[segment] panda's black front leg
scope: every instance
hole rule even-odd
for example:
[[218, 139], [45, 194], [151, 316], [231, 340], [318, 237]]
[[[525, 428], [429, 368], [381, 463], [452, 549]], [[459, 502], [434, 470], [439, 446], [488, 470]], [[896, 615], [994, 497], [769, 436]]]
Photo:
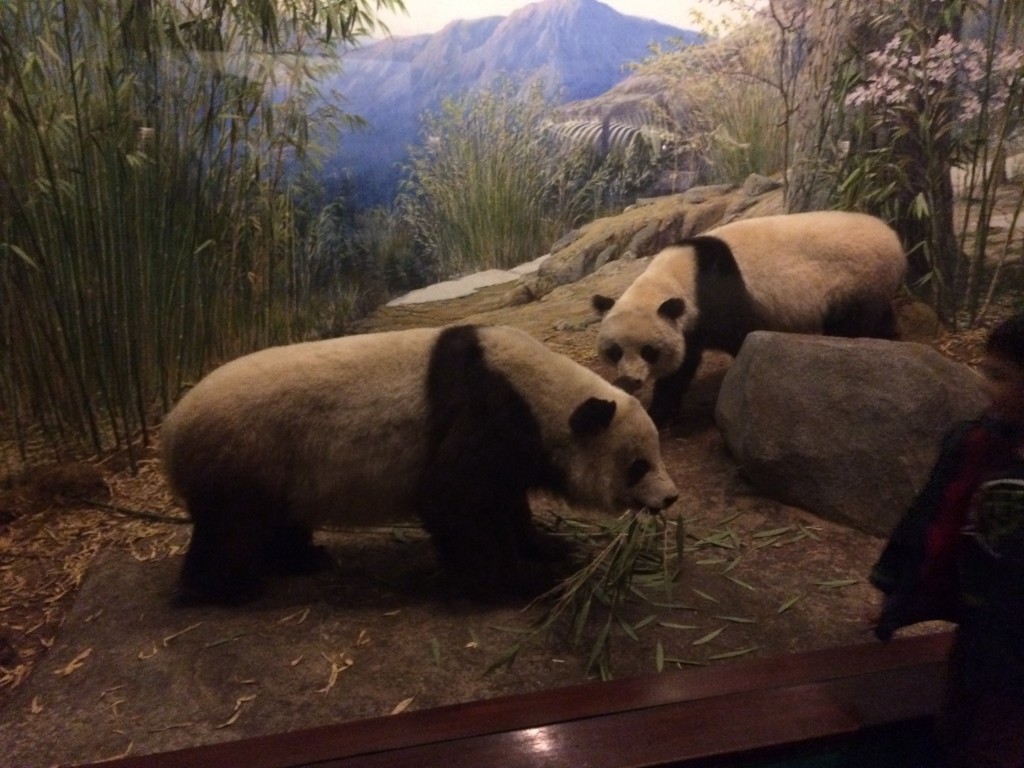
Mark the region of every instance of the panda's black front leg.
[[501, 519], [499, 525], [511, 534], [514, 549], [506, 570], [499, 574], [498, 591], [510, 595], [532, 597], [549, 590], [558, 580], [569, 576], [568, 561], [571, 548], [568, 542], [561, 538], [538, 530], [533, 521], [527, 493], [525, 489], [506, 496], [499, 514]]
[[494, 467], [486, 460], [487, 452], [482, 449], [476, 452], [442, 451], [425, 471], [418, 494], [418, 512], [424, 527], [430, 535], [442, 567], [457, 580], [459, 588], [475, 597], [485, 599], [493, 597], [502, 591], [502, 584], [516, 569], [517, 555], [511, 497], [517, 495], [518, 491], [497, 480]]
[[461, 524], [456, 521], [454, 516], [441, 519], [435, 518], [430, 522], [425, 521], [425, 526], [428, 530], [442, 566], [447, 573], [455, 578], [461, 590], [479, 599], [493, 598], [503, 592], [502, 586], [509, 573], [514, 572], [516, 560], [509, 531], [483, 526], [468, 518]]
[[563, 538], [538, 530], [532, 519], [532, 513], [525, 495], [522, 500], [513, 511], [513, 523], [516, 539], [518, 554], [526, 561], [541, 563], [557, 563], [567, 559], [572, 549], [570, 543]]
[[420, 513], [444, 568], [457, 579], [461, 589], [476, 598], [487, 600], [503, 596], [536, 596], [553, 585], [557, 575], [551, 561], [564, 560], [565, 544], [542, 534], [532, 526], [526, 491], [501, 488], [499, 492], [484, 497], [458, 493], [431, 497], [424, 502]]
[[682, 398], [692, 381], [701, 362], [703, 350], [695, 345], [687, 343], [683, 361], [679, 368], [672, 374], [655, 382], [651, 403], [648, 412], [658, 429], [668, 427], [676, 418], [680, 411]]

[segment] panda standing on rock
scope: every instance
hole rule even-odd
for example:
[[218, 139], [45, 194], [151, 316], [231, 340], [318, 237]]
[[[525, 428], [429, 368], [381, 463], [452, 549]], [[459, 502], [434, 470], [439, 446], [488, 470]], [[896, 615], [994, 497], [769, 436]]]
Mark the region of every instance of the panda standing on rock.
[[758, 330], [856, 337], [896, 338], [897, 330], [892, 301], [903, 280], [907, 262], [898, 235], [883, 220], [861, 213], [827, 211], [761, 217], [735, 221], [662, 250], [617, 301], [597, 294], [591, 302], [602, 318], [598, 334], [599, 357], [616, 367], [615, 385], [636, 394], [651, 380], [654, 385], [648, 412], [659, 427], [667, 426], [678, 414], [681, 399], [697, 371], [704, 349], [721, 350], [735, 357], [748, 333]]
[[662, 462], [656, 428], [638, 400], [521, 331], [505, 327], [456, 326], [361, 335], [270, 348], [239, 358], [213, 371], [186, 394], [166, 418], [161, 431], [162, 456], [171, 487], [187, 507], [194, 529], [181, 574], [181, 594], [187, 601], [242, 602], [259, 595], [269, 574], [307, 572], [331, 562], [312, 542], [313, 528], [326, 524], [381, 525], [418, 516], [430, 534], [441, 562], [472, 595], [535, 594], [552, 585], [556, 563], [569, 553], [564, 542], [534, 529], [527, 492], [544, 488], [574, 503], [608, 511], [646, 508], [659, 511], [673, 505], [678, 493]]

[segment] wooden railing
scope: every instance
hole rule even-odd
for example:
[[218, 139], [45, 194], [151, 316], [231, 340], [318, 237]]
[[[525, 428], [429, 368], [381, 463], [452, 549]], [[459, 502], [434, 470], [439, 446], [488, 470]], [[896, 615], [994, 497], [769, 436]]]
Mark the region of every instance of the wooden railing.
[[850, 748], [877, 734], [901, 728], [923, 733], [940, 700], [943, 663], [951, 641], [947, 632], [913, 638], [736, 662], [729, 664], [485, 700], [145, 756], [104, 763], [105, 768], [169, 768], [227, 766], [242, 768], [295, 768], [314, 765], [342, 768], [398, 767], [485, 768], [565, 767], [570, 768], [640, 768], [650, 766], [749, 766]]

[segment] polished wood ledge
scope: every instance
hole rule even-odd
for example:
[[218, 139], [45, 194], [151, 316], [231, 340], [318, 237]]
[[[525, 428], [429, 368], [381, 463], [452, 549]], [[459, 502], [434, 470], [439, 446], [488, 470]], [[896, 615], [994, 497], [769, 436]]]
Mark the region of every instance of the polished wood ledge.
[[802, 754], [822, 754], [894, 729], [919, 729], [935, 712], [941, 692], [943, 663], [951, 641], [948, 632], [930, 635], [727, 664], [498, 698], [126, 759], [102, 764], [107, 768], [181, 768], [185, 766], [242, 766], [250, 768], [442, 766], [448, 768], [555, 766], [598, 768], [639, 768], [651, 766], [775, 765]]

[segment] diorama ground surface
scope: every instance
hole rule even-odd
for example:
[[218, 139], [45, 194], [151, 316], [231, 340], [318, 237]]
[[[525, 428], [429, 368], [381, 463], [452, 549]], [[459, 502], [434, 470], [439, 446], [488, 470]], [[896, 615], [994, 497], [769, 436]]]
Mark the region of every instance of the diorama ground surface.
[[[41, 468], [3, 494], [0, 512], [0, 735], [5, 765], [28, 767], [83, 763], [173, 749], [581, 683], [599, 676], [591, 660], [608, 612], [596, 601], [577, 638], [568, 615], [544, 632], [530, 633], [551, 602], [480, 605], [466, 599], [439, 575], [430, 543], [416, 525], [319, 533], [339, 565], [329, 574], [276, 581], [265, 598], [240, 608], [180, 607], [174, 602], [175, 582], [190, 530], [166, 488], [152, 447], [135, 472], [107, 463]], [[683, 524], [686, 550], [669, 585], [659, 573], [640, 575], [608, 634], [608, 671], [616, 677], [685, 673], [694, 666], [727, 665], [738, 659], [872, 642], [868, 619], [877, 600], [866, 579], [882, 540], [762, 497], [741, 477], [714, 424], [714, 401], [729, 358], [708, 355], [678, 423], [662, 435], [663, 455], [682, 496], [666, 517], [666, 549], [672, 550], [677, 524]], [[602, 374], [594, 353], [596, 329], [588, 298], [596, 292], [618, 295], [644, 264], [621, 261], [529, 305], [501, 307], [508, 285], [489, 286], [468, 297], [381, 309], [353, 330], [368, 331], [464, 321], [514, 324]], [[539, 497], [533, 506], [539, 523], [574, 538], [580, 564], [607, 545], [618, 522]], [[981, 332], [933, 340], [946, 354], [967, 362], [977, 359]], [[944, 625], [926, 625], [914, 631], [936, 631]], [[500, 664], [519, 645], [512, 664]]]

